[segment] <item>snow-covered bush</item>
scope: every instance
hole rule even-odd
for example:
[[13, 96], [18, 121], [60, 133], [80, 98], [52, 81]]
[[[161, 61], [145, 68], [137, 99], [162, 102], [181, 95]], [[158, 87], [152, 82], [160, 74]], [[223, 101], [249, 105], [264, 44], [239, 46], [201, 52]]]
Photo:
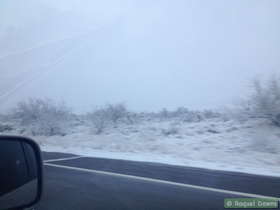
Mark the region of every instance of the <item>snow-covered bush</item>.
[[169, 128], [163, 129], [162, 128], [161, 133], [165, 136], [175, 135], [179, 133], [179, 131], [177, 127], [171, 126]]
[[21, 126], [22, 126], [29, 132], [33, 135], [44, 135], [48, 136], [57, 135], [65, 135], [66, 129], [69, 127], [72, 115], [68, 107], [63, 104], [57, 104], [47, 99], [28, 99], [30, 100], [18, 103], [14, 111], [13, 116], [14, 118], [19, 120]]
[[166, 120], [175, 119], [184, 122], [199, 122], [206, 119], [209, 119], [221, 117], [221, 114], [210, 110], [200, 111], [192, 111], [184, 107], [180, 107], [173, 111], [170, 111], [164, 108], [157, 114], [157, 117], [161, 120]]
[[173, 117], [171, 112], [166, 109], [167, 108], [163, 108], [158, 114], [159, 119], [162, 120], [167, 120]]
[[258, 80], [255, 80], [253, 84], [253, 93], [248, 101], [244, 106], [244, 109], [246, 113], [252, 117], [259, 117], [266, 118], [270, 120], [276, 125], [280, 126], [280, 79], [276, 77], [266, 82], [268, 83], [263, 83]]
[[118, 104], [114, 105], [110, 104], [103, 108], [96, 109], [96, 110], [90, 113], [88, 113], [87, 117], [92, 124], [94, 129], [95, 134], [101, 134], [104, 130], [106, 128], [111, 126], [115, 126], [119, 123], [126, 123], [131, 124], [135, 122], [136, 120], [136, 115], [132, 113], [128, 112], [126, 106], [122, 104]]
[[105, 108], [105, 112], [106, 111], [108, 116], [113, 123], [117, 123], [120, 120], [124, 119], [128, 116], [128, 112], [126, 106], [123, 104], [118, 104], [114, 105], [110, 104]]
[[210, 110], [205, 110], [202, 112], [203, 118], [207, 119], [220, 118], [222, 117], [222, 114], [221, 113]]
[[181, 117], [182, 121], [185, 122], [199, 122], [203, 120], [203, 117], [201, 113], [196, 111], [189, 111], [188, 114], [186, 114], [182, 116]]
[[107, 126], [108, 127], [111, 122], [110, 123], [110, 119], [108, 113], [105, 109], [98, 109], [93, 112], [89, 113], [87, 117], [89, 117], [88, 118], [92, 124], [94, 129], [95, 134], [101, 134], [104, 130]]

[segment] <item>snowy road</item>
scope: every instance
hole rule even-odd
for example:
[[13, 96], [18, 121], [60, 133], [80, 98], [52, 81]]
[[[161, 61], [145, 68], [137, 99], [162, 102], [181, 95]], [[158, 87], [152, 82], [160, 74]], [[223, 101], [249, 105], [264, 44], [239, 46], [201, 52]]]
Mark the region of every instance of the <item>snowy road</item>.
[[280, 197], [280, 179], [275, 177], [261, 176], [193, 168], [173, 166], [162, 164], [96, 158], [82, 157], [69, 154], [55, 153], [43, 153], [45, 161], [45, 192], [42, 202], [39, 204], [38, 209], [54, 209], [52, 210], [75, 209], [89, 210], [96, 209], [224, 209], [224, 198], [239, 197]]

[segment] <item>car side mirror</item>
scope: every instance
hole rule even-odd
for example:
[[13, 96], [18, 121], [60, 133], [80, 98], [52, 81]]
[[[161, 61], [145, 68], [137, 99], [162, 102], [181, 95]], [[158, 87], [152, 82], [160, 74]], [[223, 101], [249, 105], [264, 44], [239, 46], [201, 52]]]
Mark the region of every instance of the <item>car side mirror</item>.
[[33, 206], [41, 199], [43, 182], [42, 171], [42, 162], [40, 149], [38, 145], [32, 140], [27, 138], [15, 136], [0, 136], [0, 210], [6, 210], [25, 209]]

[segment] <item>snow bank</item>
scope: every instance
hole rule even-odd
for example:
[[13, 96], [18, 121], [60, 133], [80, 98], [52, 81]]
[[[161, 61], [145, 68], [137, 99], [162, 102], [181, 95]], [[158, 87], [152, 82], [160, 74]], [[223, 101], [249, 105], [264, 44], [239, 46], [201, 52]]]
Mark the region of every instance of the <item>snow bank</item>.
[[[124, 125], [109, 130], [101, 135], [95, 135], [91, 134], [90, 128], [86, 126], [80, 126], [73, 130], [71, 134], [64, 136], [42, 137], [35, 137], [38, 142], [45, 151], [68, 152], [80, 155], [107, 158], [141, 161], [156, 162], [177, 165], [197, 167], [212, 169], [234, 171], [274, 176], [280, 176], [280, 129], [276, 127], [270, 126], [267, 122], [258, 120], [252, 120], [242, 123], [235, 121], [208, 120], [204, 122], [191, 123], [165, 122], [155, 122], [143, 123], [135, 125]], [[168, 133], [169, 128], [177, 132]]]
[[71, 153], [80, 155], [107, 158], [154, 162], [186, 166], [199, 167], [211, 169], [243, 172], [248, 173], [275, 176], [280, 176], [280, 129], [263, 120], [251, 120], [243, 122], [233, 121], [224, 121], [220, 119], [214, 119], [201, 122], [191, 123], [181, 123], [177, 121], [165, 121], [161, 122], [151, 121], [144, 123], [140, 123], [133, 125], [118, 125], [118, 127], [107, 129], [102, 135], [94, 135], [90, 127], [84, 124], [75, 127], [70, 134], [63, 136], [54, 136], [50, 137], [38, 136], [34, 138], [40, 145], [44, 151]]

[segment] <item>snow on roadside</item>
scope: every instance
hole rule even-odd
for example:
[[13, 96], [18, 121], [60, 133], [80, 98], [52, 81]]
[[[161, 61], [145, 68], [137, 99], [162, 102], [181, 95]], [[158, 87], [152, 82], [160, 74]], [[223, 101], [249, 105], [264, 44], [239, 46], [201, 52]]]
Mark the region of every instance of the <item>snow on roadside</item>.
[[[234, 171], [273, 176], [280, 176], [280, 129], [276, 127], [270, 126], [267, 122], [258, 120], [252, 120], [242, 123], [234, 121], [209, 120], [197, 123], [159, 122], [151, 122], [134, 125], [128, 125], [109, 130], [101, 135], [94, 135], [90, 132], [90, 128], [86, 126], [77, 127], [73, 133], [65, 136], [42, 137], [35, 137], [44, 151], [52, 151], [77, 154], [78, 155], [118, 159], [164, 163], [168, 164], [206, 168], [210, 169]], [[171, 135], [168, 131], [172, 130]]]
[[65, 136], [55, 136], [49, 137], [41, 136], [33, 137], [40, 145], [43, 151], [71, 153], [79, 155], [107, 158], [163, 163], [175, 165], [198, 167], [211, 169], [233, 171], [272, 176], [280, 176], [280, 129], [263, 120], [251, 120], [243, 122], [233, 121], [224, 121], [220, 119], [216, 119], [193, 123], [182, 123], [174, 121], [154, 122], [151, 121], [144, 123], [132, 125], [120, 125], [116, 128], [106, 130], [102, 135], [93, 135], [89, 126], [85, 125], [81, 125], [74, 128], [71, 133]]

